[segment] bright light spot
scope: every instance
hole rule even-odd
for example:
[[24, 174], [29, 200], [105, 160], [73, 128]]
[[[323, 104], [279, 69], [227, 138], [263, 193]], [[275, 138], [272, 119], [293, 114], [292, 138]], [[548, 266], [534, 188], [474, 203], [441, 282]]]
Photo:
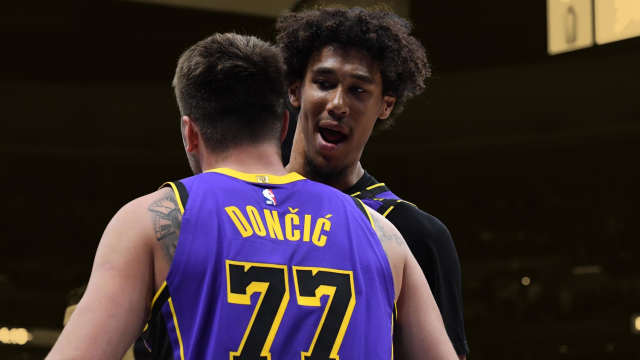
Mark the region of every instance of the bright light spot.
[[9, 343], [9, 329], [5, 327], [1, 328], [0, 329], [0, 342], [7, 344]]
[[23, 328], [18, 328], [20, 329], [13, 329], [13, 339], [16, 344], [23, 345], [27, 343], [30, 339], [30, 335], [28, 331], [27, 330]]
[[531, 279], [527, 276], [523, 276], [521, 279], [521, 284], [524, 286], [529, 286], [531, 282]]
[[12, 344], [23, 345], [30, 341], [33, 337], [31, 333], [29, 333], [27, 329], [21, 328], [9, 329], [5, 327], [0, 328], [0, 343], [8, 344]]
[[633, 318], [634, 329], [636, 333], [640, 333], [640, 315], [635, 315], [634, 320]]

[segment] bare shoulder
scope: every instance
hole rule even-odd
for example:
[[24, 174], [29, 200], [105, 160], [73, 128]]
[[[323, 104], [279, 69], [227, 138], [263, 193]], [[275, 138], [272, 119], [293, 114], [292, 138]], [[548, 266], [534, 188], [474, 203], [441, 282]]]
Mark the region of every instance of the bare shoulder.
[[122, 207], [115, 215], [110, 222], [107, 231], [111, 229], [120, 229], [137, 235], [137, 238], [154, 239], [160, 242], [165, 242], [170, 240], [176, 234], [179, 229], [180, 223], [182, 216], [179, 206], [171, 189], [163, 188], [152, 193], [142, 196], [131, 201]]
[[120, 229], [117, 237], [122, 239], [124, 235], [133, 235], [132, 239], [139, 241], [148, 249], [150, 249], [156, 259], [155, 264], [161, 268], [158, 273], [165, 273], [172, 261], [176, 250], [179, 237], [182, 219], [182, 211], [175, 193], [169, 188], [162, 188], [154, 192], [136, 199], [123, 206], [112, 220], [108, 229]]

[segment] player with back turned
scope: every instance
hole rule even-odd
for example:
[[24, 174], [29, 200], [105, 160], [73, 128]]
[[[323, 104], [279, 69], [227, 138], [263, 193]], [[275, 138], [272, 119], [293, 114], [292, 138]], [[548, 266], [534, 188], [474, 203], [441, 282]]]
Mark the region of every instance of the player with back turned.
[[149, 321], [145, 331], [167, 336], [171, 341], [156, 343], [148, 337], [151, 351], [166, 351], [175, 359], [389, 359], [393, 357], [392, 338], [394, 304], [407, 316], [396, 319], [405, 336], [402, 351], [410, 359], [455, 359], [455, 355], [422, 272], [397, 230], [379, 214], [367, 211], [361, 202], [325, 185], [313, 182], [293, 172], [288, 174], [280, 161], [280, 143], [286, 134], [288, 115], [284, 108], [283, 62], [276, 48], [256, 38], [234, 34], [216, 34], [190, 47], [180, 58], [173, 83], [181, 115], [181, 130], [186, 153], [195, 176], [168, 183], [158, 191], [131, 201], [116, 213], [102, 236], [86, 292], [47, 359], [119, 359]]
[[[360, 158], [373, 129], [385, 129], [401, 111], [406, 101], [422, 92], [430, 72], [425, 50], [418, 40], [410, 35], [411, 26], [407, 21], [390, 12], [357, 8], [321, 8], [282, 15], [277, 21], [277, 43], [284, 55], [290, 102], [299, 114], [295, 133], [288, 169], [302, 174], [310, 179], [322, 182], [360, 199], [392, 222], [402, 234], [425, 274], [442, 315], [449, 336], [460, 358], [464, 359], [469, 352], [464, 329], [461, 287], [460, 265], [455, 247], [447, 228], [436, 218], [397, 196], [363, 169]], [[287, 154], [289, 149], [284, 145], [283, 154]]]

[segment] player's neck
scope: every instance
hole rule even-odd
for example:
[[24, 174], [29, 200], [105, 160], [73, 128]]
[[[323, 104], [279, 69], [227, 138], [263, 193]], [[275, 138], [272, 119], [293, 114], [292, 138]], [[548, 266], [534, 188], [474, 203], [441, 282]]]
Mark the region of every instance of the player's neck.
[[223, 153], [212, 154], [203, 158], [202, 165], [203, 170], [219, 168], [230, 168], [241, 172], [259, 174], [286, 175], [287, 171], [282, 164], [279, 148], [275, 145], [269, 143], [259, 144], [239, 145], [230, 150]]
[[297, 154], [292, 151], [290, 163], [286, 166], [286, 170], [292, 172], [296, 172], [311, 180], [317, 181], [338, 189], [344, 191], [352, 187], [364, 174], [364, 169], [359, 161], [350, 166], [344, 168], [339, 171], [326, 172], [316, 168], [308, 161], [305, 159], [304, 155]]
[[358, 162], [349, 167], [344, 169], [340, 173], [333, 176], [328, 177], [322, 182], [335, 188], [341, 191], [344, 191], [352, 187], [364, 174], [364, 170], [359, 160]]

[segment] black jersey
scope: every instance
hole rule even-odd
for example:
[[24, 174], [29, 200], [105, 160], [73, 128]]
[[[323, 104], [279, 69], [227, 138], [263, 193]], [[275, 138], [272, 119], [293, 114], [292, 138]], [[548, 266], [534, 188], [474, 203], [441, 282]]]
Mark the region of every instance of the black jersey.
[[433, 216], [421, 210], [413, 204], [401, 199], [389, 190], [385, 184], [379, 182], [372, 176], [365, 171], [364, 175], [350, 188], [344, 192], [358, 198], [384, 216], [400, 231], [424, 273], [440, 311], [448, 334], [457, 353], [461, 355], [468, 354], [469, 350], [464, 329], [460, 265], [456, 249], [450, 234], [445, 225]]

